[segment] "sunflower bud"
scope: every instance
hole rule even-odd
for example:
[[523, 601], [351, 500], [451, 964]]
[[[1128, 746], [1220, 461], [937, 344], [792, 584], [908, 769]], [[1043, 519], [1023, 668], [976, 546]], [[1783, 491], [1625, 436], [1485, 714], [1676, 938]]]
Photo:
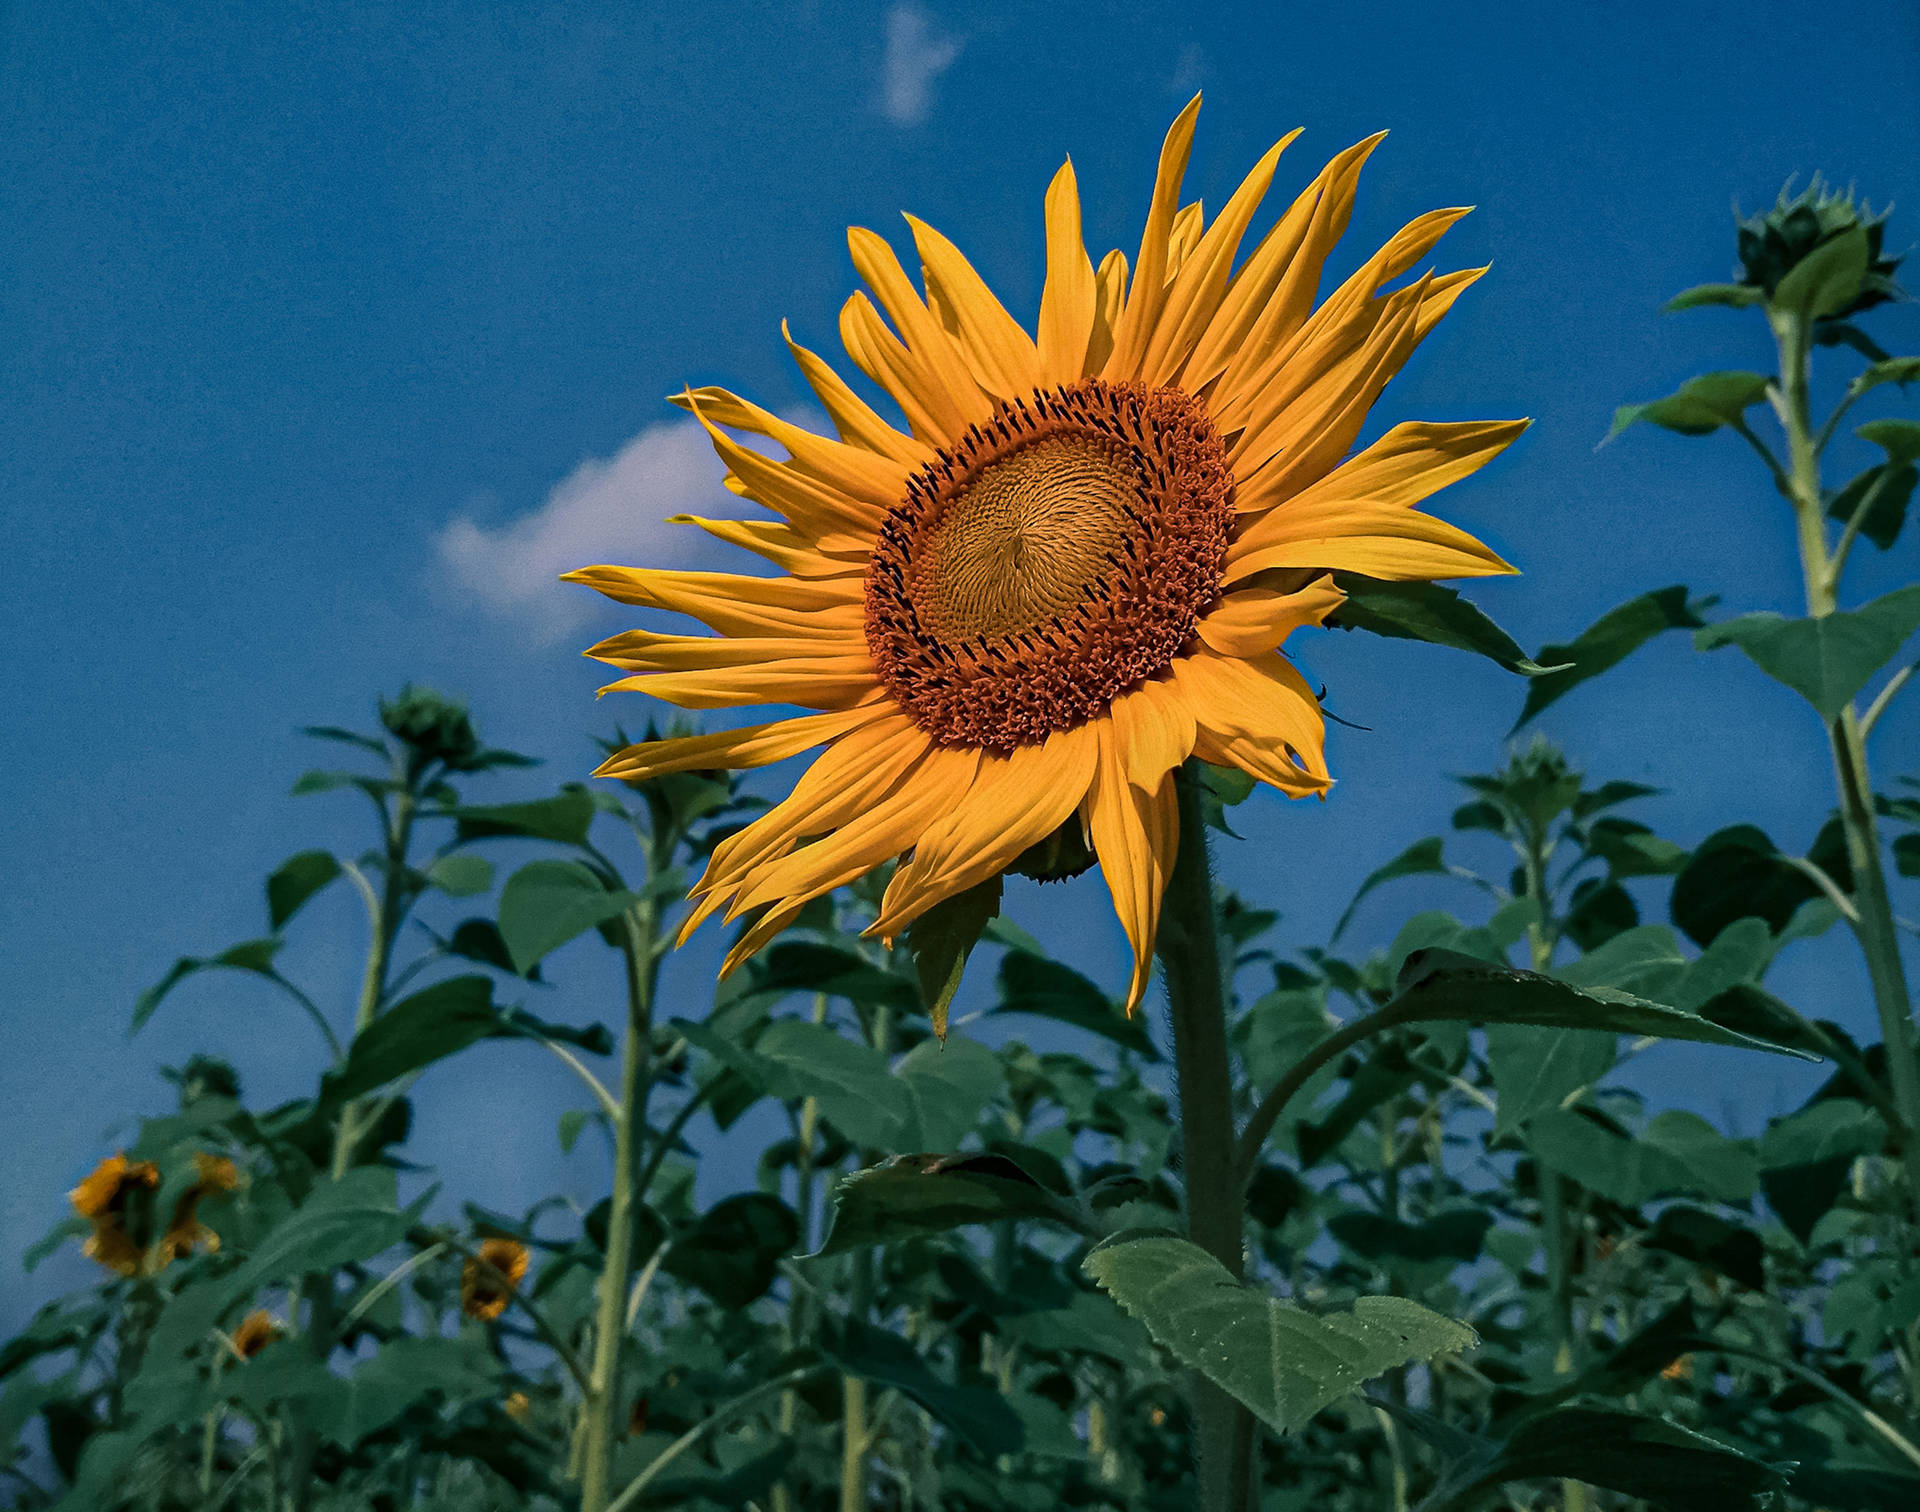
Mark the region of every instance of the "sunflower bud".
[[394, 700], [381, 700], [379, 711], [382, 725], [408, 748], [414, 768], [419, 771], [436, 761], [452, 772], [471, 770], [482, 751], [465, 705], [428, 688], [421, 688], [408, 684]]
[[1834, 192], [1816, 175], [1805, 191], [1791, 198], [1784, 187], [1772, 209], [1738, 222], [1737, 242], [1744, 286], [1759, 289], [1770, 302], [1790, 275], [1818, 250], [1843, 239], [1861, 234], [1865, 243], [1865, 269], [1854, 292], [1834, 307], [1818, 311], [1819, 318], [1840, 319], [1879, 304], [1905, 296], [1892, 277], [1900, 260], [1883, 256], [1885, 210], [1876, 216], [1865, 201], [1856, 202], [1852, 192]]

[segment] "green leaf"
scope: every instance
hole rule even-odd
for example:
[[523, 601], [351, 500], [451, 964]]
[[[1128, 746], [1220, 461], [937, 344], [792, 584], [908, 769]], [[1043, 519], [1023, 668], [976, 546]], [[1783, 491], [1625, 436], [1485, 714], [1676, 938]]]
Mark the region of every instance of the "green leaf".
[[825, 1255], [949, 1231], [964, 1226], [1023, 1218], [1046, 1219], [1078, 1228], [1080, 1222], [1069, 1205], [1051, 1193], [1013, 1160], [1000, 1154], [934, 1155], [897, 1155], [878, 1165], [846, 1175], [835, 1188], [828, 1231], [817, 1254]]
[[450, 896], [463, 897], [483, 894], [491, 888], [493, 881], [493, 868], [491, 863], [478, 855], [456, 852], [441, 857], [434, 861], [427, 873], [429, 882]]
[[854, 950], [841, 945], [804, 941], [779, 942], [752, 963], [752, 992], [780, 995], [796, 992], [820, 993], [869, 1006], [884, 1005], [906, 1011], [916, 1009], [919, 1001], [912, 982], [875, 964]]
[[1508, 1481], [1552, 1478], [1571, 1479], [1623, 1493], [1678, 1512], [1763, 1512], [1787, 1483], [1787, 1467], [1766, 1463], [1696, 1432], [1658, 1418], [1618, 1411], [1566, 1406], [1525, 1419], [1504, 1442], [1489, 1441], [1434, 1422], [1437, 1433], [1418, 1420], [1426, 1416], [1374, 1398], [1372, 1404], [1409, 1424], [1453, 1459], [1440, 1483], [1414, 1512], [1467, 1512], [1485, 1505], [1488, 1491]]
[[765, 1295], [777, 1275], [780, 1260], [791, 1252], [799, 1236], [799, 1223], [791, 1208], [773, 1194], [752, 1191], [723, 1199], [675, 1238], [661, 1264], [668, 1273], [706, 1293], [724, 1308], [741, 1310]]
[[1388, 1296], [1361, 1296], [1351, 1311], [1315, 1316], [1235, 1280], [1214, 1257], [1183, 1239], [1159, 1235], [1110, 1239], [1087, 1254], [1082, 1268], [1167, 1350], [1235, 1397], [1273, 1430], [1284, 1433], [1304, 1424], [1320, 1410], [1385, 1371], [1407, 1363], [1473, 1347], [1478, 1342], [1473, 1330], [1406, 1299]]
[[270, 929], [277, 933], [310, 898], [342, 873], [342, 867], [336, 857], [324, 850], [309, 850], [291, 857], [272, 873], [266, 883]]
[[1891, 462], [1867, 468], [1829, 501], [1827, 512], [1830, 518], [1846, 523], [1861, 515], [1858, 532], [1882, 551], [1890, 549], [1902, 530], [1911, 496], [1920, 477], [1920, 471], [1910, 462]]
[[1882, 384], [1893, 383], [1903, 385], [1920, 379], [1920, 357], [1899, 357], [1875, 362], [1854, 378], [1849, 386], [1850, 394], [1857, 397]]
[[1652, 1231], [1644, 1240], [1646, 1247], [1683, 1257], [1720, 1273], [1756, 1292], [1766, 1287], [1763, 1240], [1753, 1230], [1697, 1207], [1676, 1203], [1663, 1207]]
[[618, 916], [636, 900], [630, 891], [609, 891], [600, 877], [579, 862], [541, 859], [519, 868], [503, 887], [498, 911], [499, 929], [516, 969], [524, 976], [549, 953], [588, 930]]
[[1920, 422], [1889, 418], [1873, 421], [1859, 427], [1856, 434], [1868, 441], [1883, 448], [1888, 454], [1890, 462], [1897, 464], [1911, 463], [1920, 458]]
[[503, 1017], [492, 999], [492, 981], [482, 975], [467, 975], [438, 983], [410, 996], [384, 1012], [354, 1039], [343, 1068], [323, 1078], [324, 1101], [334, 1105], [355, 1099], [502, 1031]]
[[1128, 1017], [1095, 983], [1076, 970], [1050, 958], [1014, 948], [1001, 958], [998, 976], [1001, 997], [992, 1012], [996, 1014], [1027, 1014], [1066, 1023], [1108, 1040], [1151, 1062], [1162, 1059], [1147, 1032], [1144, 1016]]
[[187, 977], [200, 971], [219, 968], [244, 970], [270, 979], [276, 977], [273, 961], [282, 943], [277, 937], [241, 942], [212, 957], [200, 958], [180, 957], [160, 981], [142, 993], [136, 1002], [129, 1032], [138, 1032], [171, 990]]
[[907, 1119], [897, 1137], [903, 1146], [920, 1152], [954, 1150], [977, 1125], [982, 1111], [1005, 1087], [1005, 1071], [998, 1057], [975, 1041], [954, 1037], [944, 1042], [930, 1039], [913, 1048], [894, 1068], [895, 1079], [905, 1089], [909, 1106]]
[[1803, 872], [1789, 864], [1765, 832], [1743, 823], [1716, 832], [1701, 843], [1675, 879], [1669, 905], [1674, 922], [1695, 942], [1706, 947], [1743, 917], [1761, 918], [1775, 934], [1785, 929], [1803, 903], [1821, 895], [1817, 884]]
[[596, 810], [591, 793], [584, 785], [570, 784], [554, 797], [539, 801], [489, 806], [463, 806], [450, 811], [457, 824], [458, 841], [495, 837], [526, 837], [573, 845], [584, 844]]
[[1759, 1163], [1765, 1169], [1815, 1164], [1835, 1159], [1848, 1159], [1882, 1150], [1888, 1135], [1882, 1115], [1868, 1105], [1849, 1098], [1827, 1098], [1771, 1124], [1760, 1140]]
[[1513, 729], [1518, 730], [1576, 686], [1608, 670], [1659, 633], [1674, 629], [1698, 629], [1705, 623], [1700, 614], [1717, 601], [1711, 598], [1690, 602], [1684, 585], [1675, 585], [1633, 598], [1604, 615], [1568, 645], [1546, 645], [1539, 654], [1541, 662], [1551, 665], [1568, 664], [1565, 669], [1544, 673], [1530, 682], [1524, 707]]
[[949, 1007], [961, 981], [966, 961], [988, 921], [999, 913], [1003, 881], [998, 873], [982, 883], [942, 900], [907, 927], [905, 939], [914, 961], [923, 1000], [935, 1033], [942, 1041], [946, 1038]]
[[986, 1386], [953, 1386], [937, 1377], [910, 1344], [893, 1333], [853, 1319], [842, 1321], [827, 1319], [819, 1329], [817, 1341], [822, 1352], [845, 1372], [900, 1392], [953, 1429], [981, 1453], [990, 1456], [1019, 1452], [1026, 1438], [1021, 1420], [998, 1391]]
[[1797, 315], [1809, 323], [1843, 311], [1856, 299], [1873, 258], [1866, 228], [1857, 224], [1815, 247], [1781, 278], [1768, 302], [1770, 309]]
[[1669, 300], [1665, 307], [1667, 312], [1677, 312], [1704, 306], [1721, 306], [1744, 308], [1760, 303], [1764, 298], [1764, 290], [1745, 284], [1704, 284], [1683, 291]]
[[1337, 1240], [1365, 1258], [1375, 1260], [1401, 1260], [1422, 1263], [1444, 1260], [1467, 1264], [1479, 1257], [1485, 1233], [1494, 1220], [1492, 1214], [1482, 1207], [1445, 1210], [1415, 1225], [1363, 1209], [1352, 1209], [1329, 1218], [1327, 1228]]
[[1871, 678], [1920, 627], [1920, 583], [1893, 591], [1856, 610], [1793, 620], [1769, 611], [1749, 614], [1696, 631], [1696, 645], [1705, 651], [1736, 643], [1762, 670], [1802, 695], [1829, 724], [1837, 718]]
[[828, 1026], [791, 1019], [777, 1019], [768, 1024], [750, 1050], [705, 1025], [675, 1018], [673, 1026], [691, 1042], [734, 1070], [763, 1094], [788, 1102], [817, 1097], [821, 1116], [860, 1147], [885, 1149], [894, 1145], [912, 1110], [906, 1088], [894, 1079], [886, 1057], [866, 1045], [849, 1040]]
[[1372, 890], [1386, 882], [1412, 875], [1431, 874], [1447, 874], [1448, 869], [1443, 856], [1444, 838], [1435, 836], [1417, 841], [1396, 857], [1368, 875], [1354, 895], [1336, 925], [1330, 940], [1338, 940], [1361, 902]]
[[367, 1166], [352, 1169], [336, 1181], [318, 1180], [300, 1207], [293, 1210], [263, 1238], [243, 1265], [220, 1285], [221, 1295], [238, 1299], [270, 1284], [303, 1274], [368, 1260], [401, 1242], [412, 1219], [411, 1212], [398, 1210], [395, 1194], [395, 1173], [389, 1168]]
[[1401, 1021], [1452, 1020], [1490, 1024], [1529, 1024], [1543, 1027], [1594, 1030], [1738, 1046], [1806, 1057], [1784, 1044], [1734, 1031], [1694, 1012], [1607, 988], [1584, 989], [1535, 973], [1500, 967], [1451, 951], [1435, 948], [1414, 953], [1401, 972], [1391, 1005]]
[[570, 1109], [561, 1114], [558, 1125], [558, 1140], [563, 1154], [571, 1154], [586, 1125], [594, 1115], [586, 1110]]
[[1724, 1138], [1697, 1116], [1681, 1112], [1662, 1113], [1634, 1138], [1617, 1134], [1593, 1119], [1576, 1112], [1553, 1112], [1536, 1119], [1529, 1127], [1529, 1146], [1542, 1165], [1617, 1203], [1636, 1208], [1660, 1195], [1689, 1191], [1734, 1204], [1749, 1202], [1757, 1189], [1758, 1169], [1750, 1148]]
[[1920, 878], [1920, 834], [1909, 833], [1895, 838], [1892, 845], [1896, 869], [1899, 875], [1910, 878]]
[[1706, 374], [1689, 380], [1671, 396], [1650, 402], [1618, 407], [1605, 440], [1611, 440], [1633, 424], [1643, 421], [1686, 435], [1705, 435], [1721, 427], [1741, 424], [1745, 410], [1763, 401], [1772, 380], [1766, 375], [1741, 371], [1725, 371]]
[[1617, 1035], [1579, 1029], [1544, 1030], [1529, 1026], [1495, 1023], [1487, 1028], [1488, 1057], [1497, 1095], [1496, 1134], [1504, 1134], [1561, 1108], [1568, 1100], [1609, 1073], [1617, 1060]]
[[1335, 572], [1332, 578], [1348, 597], [1326, 623], [1339, 629], [1360, 630], [1383, 636], [1416, 640], [1481, 654], [1509, 671], [1535, 677], [1547, 670], [1526, 656], [1518, 644], [1481, 610], [1455, 590], [1435, 583], [1385, 581], [1347, 572]]

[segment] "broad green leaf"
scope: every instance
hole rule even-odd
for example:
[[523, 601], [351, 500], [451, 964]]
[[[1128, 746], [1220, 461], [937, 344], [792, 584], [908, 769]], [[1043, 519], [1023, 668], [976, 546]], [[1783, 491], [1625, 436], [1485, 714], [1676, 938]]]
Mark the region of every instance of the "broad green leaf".
[[1906, 384], [1920, 379], [1920, 357], [1909, 356], [1876, 361], [1853, 379], [1849, 387], [1850, 393], [1857, 397], [1877, 386], [1888, 383]]
[[277, 933], [310, 898], [342, 873], [342, 868], [336, 857], [324, 850], [309, 850], [291, 857], [272, 873], [266, 883], [270, 929]]
[[612, 1033], [605, 1024], [597, 1023], [582, 1026], [558, 1023], [538, 1017], [518, 1008], [509, 1008], [501, 1014], [499, 1026], [495, 1032], [498, 1037], [524, 1037], [542, 1040], [549, 1040], [582, 1048], [596, 1055], [609, 1055], [615, 1047]]
[[995, 1389], [950, 1385], [935, 1374], [909, 1343], [890, 1332], [853, 1319], [842, 1321], [828, 1319], [819, 1330], [817, 1342], [822, 1352], [845, 1372], [900, 1392], [960, 1434], [980, 1453], [991, 1456], [1018, 1452], [1026, 1439], [1021, 1419]]
[[1013, 948], [1002, 957], [998, 974], [1000, 998], [992, 1012], [1000, 1014], [1028, 1014], [1064, 1022], [1111, 1041], [1151, 1062], [1162, 1058], [1148, 1035], [1143, 1015], [1130, 1018], [1095, 983], [1074, 969], [1044, 956]]
[[1829, 724], [1837, 718], [1871, 678], [1920, 627], [1920, 583], [1891, 592], [1858, 610], [1792, 620], [1770, 611], [1744, 615], [1695, 632], [1696, 645], [1705, 651], [1736, 643], [1762, 670], [1802, 695]]
[[239, 969], [270, 978], [275, 977], [273, 961], [282, 943], [277, 937], [242, 942], [213, 957], [200, 958], [180, 957], [160, 981], [142, 993], [136, 1002], [129, 1032], [138, 1032], [168, 994], [185, 978], [200, 971], [219, 968]]
[[1880, 1114], [1868, 1105], [1849, 1098], [1827, 1098], [1771, 1124], [1760, 1140], [1759, 1163], [1765, 1169], [1813, 1164], [1878, 1152], [1885, 1145], [1888, 1130]]
[[1911, 461], [1892, 461], [1867, 468], [1829, 501], [1827, 512], [1829, 517], [1847, 524], [1860, 514], [1859, 533], [1882, 551], [1890, 549], [1902, 530], [1911, 496], [1920, 477], [1920, 472]]
[[488, 806], [462, 806], [451, 811], [460, 841], [492, 837], [527, 837], [574, 845], [584, 844], [596, 811], [593, 797], [584, 785], [570, 784], [552, 798], [530, 802]]
[[1578, 1029], [1544, 1029], [1526, 1025], [1497, 1023], [1487, 1026], [1488, 1057], [1497, 1093], [1496, 1134], [1504, 1134], [1561, 1108], [1569, 1099], [1610, 1073], [1617, 1059], [1617, 1035]]
[[894, 1077], [906, 1092], [910, 1111], [897, 1139], [906, 1149], [920, 1151], [954, 1150], [975, 1128], [984, 1109], [1005, 1087], [1005, 1071], [998, 1057], [976, 1042], [962, 1037], [943, 1041], [929, 1039], [914, 1048], [894, 1067]]
[[1821, 244], [1803, 257], [1780, 279], [1768, 303], [1773, 310], [1796, 314], [1810, 323], [1845, 309], [1858, 295], [1872, 259], [1867, 229], [1857, 224]]
[[1066, 1306], [1015, 1313], [995, 1321], [999, 1330], [1026, 1349], [1073, 1356], [1094, 1354], [1130, 1370], [1145, 1372], [1154, 1368], [1152, 1341], [1144, 1328], [1097, 1293], [1075, 1290]]
[[1890, 462], [1896, 464], [1911, 463], [1920, 458], [1920, 422], [1893, 418], [1873, 421], [1859, 427], [1856, 433], [1862, 438], [1882, 447], [1888, 454]]
[[1700, 615], [1717, 600], [1710, 598], [1690, 602], [1684, 585], [1675, 585], [1636, 597], [1608, 612], [1568, 645], [1551, 644], [1541, 649], [1539, 660], [1548, 665], [1569, 664], [1563, 669], [1542, 674], [1529, 682], [1526, 701], [1513, 729], [1517, 731], [1576, 686], [1610, 669], [1661, 631], [1699, 628], [1705, 623]]
[[1482, 611], [1455, 590], [1439, 584], [1422, 582], [1391, 582], [1346, 572], [1335, 572], [1334, 581], [1348, 596], [1327, 622], [1330, 626], [1446, 646], [1480, 654], [1513, 672], [1534, 677], [1547, 670], [1526, 656], [1520, 645]]
[[847, 946], [809, 941], [786, 941], [777, 943], [753, 963], [752, 992], [780, 995], [797, 992], [822, 993], [865, 1005], [884, 1005], [911, 1012], [919, 1006], [913, 982], [876, 964]]
[[524, 976], [547, 954], [592, 928], [618, 916], [636, 900], [629, 891], [609, 891], [596, 874], [578, 862], [545, 859], [524, 865], [511, 876], [502, 890], [498, 912], [499, 930], [516, 969]]
[[337, 1181], [318, 1180], [304, 1201], [267, 1235], [242, 1266], [219, 1286], [221, 1295], [235, 1298], [250, 1295], [261, 1287], [306, 1273], [371, 1259], [402, 1241], [413, 1216], [397, 1207], [393, 1170], [370, 1166], [351, 1169]]
[[905, 939], [913, 958], [924, 1004], [935, 1034], [942, 1040], [946, 1038], [949, 1008], [961, 982], [966, 961], [986, 925], [999, 911], [1003, 882], [998, 873], [986, 881], [942, 900], [907, 927]]
[[353, 1040], [344, 1067], [323, 1079], [324, 1101], [336, 1104], [357, 1098], [501, 1031], [503, 1015], [493, 1002], [491, 980], [471, 974], [434, 984], [386, 1010]]
[[662, 1262], [663, 1270], [703, 1291], [724, 1308], [741, 1310], [764, 1296], [778, 1274], [779, 1260], [791, 1253], [800, 1233], [794, 1212], [774, 1194], [751, 1191], [724, 1198], [675, 1237]]
[[1366, 877], [1338, 921], [1330, 939], [1337, 940], [1363, 899], [1375, 888], [1389, 881], [1413, 875], [1448, 873], [1443, 853], [1444, 843], [1443, 837], [1433, 836], [1418, 841]]
[[891, 1150], [911, 1114], [907, 1090], [893, 1078], [886, 1057], [868, 1046], [854, 1042], [826, 1026], [792, 1019], [772, 1020], [750, 1049], [703, 1025], [676, 1018], [674, 1025], [686, 1038], [744, 1077], [760, 1093], [788, 1102], [815, 1096], [822, 1117], [861, 1147]]
[[1643, 1241], [1647, 1248], [1674, 1254], [1716, 1271], [1752, 1290], [1762, 1290], [1766, 1284], [1763, 1241], [1755, 1231], [1700, 1208], [1677, 1203], [1663, 1207], [1652, 1231]]
[[1329, 1232], [1342, 1243], [1367, 1259], [1408, 1261], [1423, 1263], [1445, 1260], [1464, 1264], [1479, 1258], [1485, 1233], [1494, 1220], [1491, 1212], [1481, 1207], [1460, 1207], [1438, 1213], [1415, 1225], [1364, 1209], [1352, 1209], [1335, 1215], [1326, 1222]]
[[469, 853], [454, 852], [434, 860], [427, 874], [431, 884], [451, 896], [462, 897], [479, 895], [488, 891], [493, 883], [493, 866], [485, 858]]
[[1745, 410], [1763, 401], [1772, 380], [1766, 375], [1740, 371], [1725, 371], [1706, 374], [1689, 380], [1671, 396], [1650, 402], [1618, 407], [1605, 440], [1611, 440], [1634, 423], [1645, 421], [1685, 435], [1705, 435], [1721, 427], [1740, 424]]
[[[1803, 903], [1821, 895], [1818, 885], [1784, 858], [1769, 836], [1754, 826], [1742, 824], [1717, 831], [1700, 844], [1674, 881], [1669, 903], [1672, 919], [1695, 943], [1709, 947], [1719, 934], [1743, 918], [1759, 917], [1776, 933], [1785, 929]], [[1824, 860], [1816, 844], [1815, 860]]]
[[1704, 284], [1687, 289], [1670, 299], [1664, 308], [1669, 312], [1677, 312], [1704, 306], [1721, 306], [1744, 308], [1762, 302], [1765, 292], [1757, 287], [1741, 284]]
[[1734, 1031], [1696, 1013], [1609, 988], [1582, 988], [1535, 973], [1501, 967], [1438, 948], [1417, 952], [1405, 963], [1391, 1007], [1402, 1022], [1445, 1020], [1591, 1030], [1694, 1041], [1798, 1054], [1782, 1044]]
[[1664, 1193], [1695, 1192], [1734, 1204], [1750, 1201], [1757, 1187], [1757, 1166], [1750, 1148], [1726, 1139], [1694, 1115], [1674, 1111], [1660, 1115], [1634, 1138], [1616, 1134], [1593, 1119], [1574, 1112], [1552, 1112], [1535, 1119], [1529, 1126], [1527, 1142], [1542, 1165], [1615, 1202], [1635, 1208]]
[[1235, 1280], [1214, 1257], [1185, 1240], [1159, 1235], [1110, 1239], [1087, 1254], [1082, 1269], [1178, 1359], [1232, 1395], [1276, 1432], [1287, 1433], [1368, 1380], [1398, 1366], [1473, 1347], [1478, 1342], [1473, 1330], [1405, 1298], [1362, 1296], [1348, 1312], [1313, 1315]]
[[1047, 1190], [1013, 1160], [998, 1154], [902, 1155], [844, 1177], [835, 1188], [831, 1220], [819, 1256], [938, 1233], [965, 1226], [1021, 1218], [1045, 1219], [1078, 1227], [1080, 1221], [1071, 1206]]
[[1375, 1406], [1406, 1423], [1452, 1460], [1435, 1489], [1414, 1512], [1474, 1512], [1488, 1504], [1488, 1493], [1505, 1482], [1553, 1478], [1570, 1479], [1637, 1497], [1674, 1512], [1764, 1512], [1787, 1483], [1789, 1466], [1776, 1466], [1740, 1452], [1702, 1434], [1655, 1417], [1597, 1408], [1562, 1407], [1524, 1419], [1504, 1442], [1471, 1435], [1384, 1400], [1372, 1399]]

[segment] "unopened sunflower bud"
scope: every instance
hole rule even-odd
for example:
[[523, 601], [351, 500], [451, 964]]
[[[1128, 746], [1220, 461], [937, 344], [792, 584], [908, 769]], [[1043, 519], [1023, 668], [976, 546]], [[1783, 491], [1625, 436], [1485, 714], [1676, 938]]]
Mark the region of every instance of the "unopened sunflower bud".
[[1848, 237], [1864, 240], [1864, 263], [1856, 286], [1851, 284], [1814, 313], [1816, 318], [1841, 319], [1875, 305], [1905, 297], [1893, 276], [1901, 259], [1883, 256], [1886, 211], [1875, 215], [1865, 200], [1856, 202], [1852, 191], [1834, 192], [1816, 175], [1804, 192], [1790, 198], [1785, 188], [1771, 209], [1738, 222], [1737, 242], [1744, 286], [1759, 289], [1771, 303], [1786, 284], [1789, 295], [1797, 289], [1792, 276], [1813, 254]]

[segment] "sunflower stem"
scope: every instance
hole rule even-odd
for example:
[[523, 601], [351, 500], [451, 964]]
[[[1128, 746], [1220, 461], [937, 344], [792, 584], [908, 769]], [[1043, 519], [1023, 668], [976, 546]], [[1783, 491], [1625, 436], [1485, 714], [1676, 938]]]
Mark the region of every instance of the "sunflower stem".
[[624, 1040], [605, 1264], [600, 1280], [594, 1352], [585, 1403], [587, 1418], [581, 1512], [603, 1512], [609, 1506], [613, 1452], [619, 1435], [619, 1368], [621, 1347], [627, 1333], [626, 1308], [633, 1264], [632, 1239], [638, 1144], [646, 1129], [647, 1092], [650, 1086], [651, 1008], [657, 965], [653, 903], [641, 900], [624, 912], [622, 947], [627, 977], [628, 1021]]
[[[1915, 1214], [1920, 1218], [1920, 1066], [1916, 1066], [1913, 1011], [1883, 866], [1862, 722], [1850, 701], [1827, 726], [1852, 877], [1855, 915], [1850, 921], [1865, 957], [1880, 1022], [1894, 1104], [1898, 1111], [1900, 1156]], [[1811, 324], [1801, 312], [1782, 311], [1769, 316], [1780, 358], [1781, 377], [1776, 409], [1788, 442], [1789, 497], [1794, 508], [1808, 616], [1819, 619], [1837, 612], [1839, 576], [1854, 533], [1851, 528], [1834, 551], [1828, 548], [1820, 470], [1821, 441], [1814, 436], [1809, 399]], [[1869, 501], [1863, 500], [1853, 516], [1855, 522], [1864, 517]]]
[[[1244, 1272], [1244, 1197], [1236, 1158], [1233, 1090], [1226, 1021], [1226, 989], [1215, 922], [1206, 832], [1197, 772], [1191, 764], [1177, 775], [1180, 845], [1162, 906], [1157, 949], [1165, 974], [1174, 1039], [1189, 1238], [1239, 1278]], [[1188, 1380], [1198, 1446], [1200, 1505], [1207, 1512], [1244, 1512], [1252, 1504], [1253, 1415], [1222, 1389], [1196, 1372]]]

